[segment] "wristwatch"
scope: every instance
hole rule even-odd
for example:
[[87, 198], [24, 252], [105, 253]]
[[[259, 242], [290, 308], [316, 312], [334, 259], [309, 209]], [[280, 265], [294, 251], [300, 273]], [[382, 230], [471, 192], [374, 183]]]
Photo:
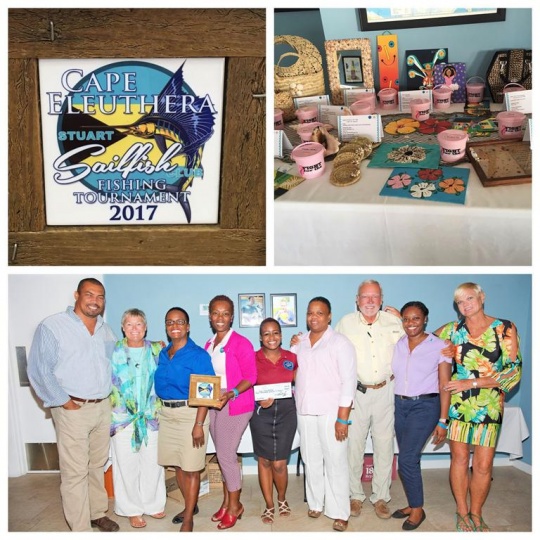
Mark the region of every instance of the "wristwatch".
[[478, 382], [476, 380], [476, 379], [472, 381], [472, 385], [474, 389], [475, 388], [476, 389], [478, 385]]

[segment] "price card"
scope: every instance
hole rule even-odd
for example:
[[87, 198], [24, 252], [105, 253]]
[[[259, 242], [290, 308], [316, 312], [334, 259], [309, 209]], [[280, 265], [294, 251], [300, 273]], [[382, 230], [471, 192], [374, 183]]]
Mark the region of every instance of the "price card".
[[293, 98], [293, 102], [296, 109], [302, 106], [313, 105], [330, 105], [330, 100], [328, 95], [318, 95], [320, 96], [315, 96], [297, 97]]
[[358, 100], [367, 93], [375, 93], [374, 89], [366, 88], [343, 88], [344, 100], [345, 106], [349, 106], [353, 103]]
[[285, 150], [291, 151], [293, 147], [285, 132], [282, 130], [274, 130], [274, 157], [282, 158], [284, 155]]
[[371, 115], [365, 115], [343, 116], [338, 117], [338, 137], [340, 141], [346, 142], [351, 140], [358, 136], [367, 136], [374, 142], [380, 142], [383, 134], [381, 116], [378, 114], [373, 114]]
[[515, 111], [520, 112], [524, 114], [532, 114], [532, 90], [524, 90], [522, 91], [518, 91], [506, 92], [504, 95], [504, 99], [506, 110], [511, 111]]
[[319, 122], [332, 125], [333, 127], [337, 127], [338, 123], [338, 118], [344, 115], [351, 115], [350, 109], [345, 106], [321, 105], [319, 107]]

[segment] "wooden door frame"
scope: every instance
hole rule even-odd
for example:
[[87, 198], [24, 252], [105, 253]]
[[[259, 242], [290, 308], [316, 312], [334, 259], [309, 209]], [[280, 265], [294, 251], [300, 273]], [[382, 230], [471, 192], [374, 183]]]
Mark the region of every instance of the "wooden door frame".
[[[266, 256], [265, 175], [265, 9], [175, 9], [9, 9], [8, 14], [9, 38], [9, 113], [8, 136], [9, 145], [8, 265], [264, 265]], [[219, 221], [217, 225], [69, 226], [46, 226], [44, 179], [40, 123], [38, 64], [39, 58], [171, 58], [226, 57]]]

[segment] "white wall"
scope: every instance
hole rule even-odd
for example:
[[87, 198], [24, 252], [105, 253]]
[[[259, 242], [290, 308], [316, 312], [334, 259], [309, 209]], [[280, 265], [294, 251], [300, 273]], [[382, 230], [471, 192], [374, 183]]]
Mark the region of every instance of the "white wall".
[[35, 395], [30, 387], [20, 387], [15, 348], [23, 346], [29, 354], [34, 331], [39, 322], [49, 315], [66, 310], [67, 305], [74, 305], [74, 293], [80, 280], [86, 277], [94, 277], [102, 281], [102, 275], [40, 275], [39, 280], [30, 280], [27, 275], [9, 275], [8, 317], [9, 321], [8, 330], [9, 353], [8, 357], [9, 411], [8, 439], [9, 443], [8, 476], [20, 476], [27, 473], [25, 450], [25, 444], [35, 442], [56, 442], [55, 433], [49, 410], [41, 407], [41, 401]]

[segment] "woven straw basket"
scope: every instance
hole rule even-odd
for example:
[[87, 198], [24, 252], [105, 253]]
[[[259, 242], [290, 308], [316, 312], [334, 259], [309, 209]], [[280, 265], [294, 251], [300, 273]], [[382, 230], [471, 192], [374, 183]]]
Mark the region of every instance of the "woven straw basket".
[[[285, 35], [275, 36], [274, 44], [288, 44], [297, 52], [286, 52], [280, 56], [274, 68], [274, 79], [275, 107], [283, 109], [285, 121], [294, 119], [294, 110], [293, 97], [320, 95], [325, 93], [324, 77], [321, 56], [317, 48], [308, 40], [299, 36]], [[297, 61], [293, 65], [285, 67], [279, 65], [283, 59], [292, 56], [297, 57]]]

